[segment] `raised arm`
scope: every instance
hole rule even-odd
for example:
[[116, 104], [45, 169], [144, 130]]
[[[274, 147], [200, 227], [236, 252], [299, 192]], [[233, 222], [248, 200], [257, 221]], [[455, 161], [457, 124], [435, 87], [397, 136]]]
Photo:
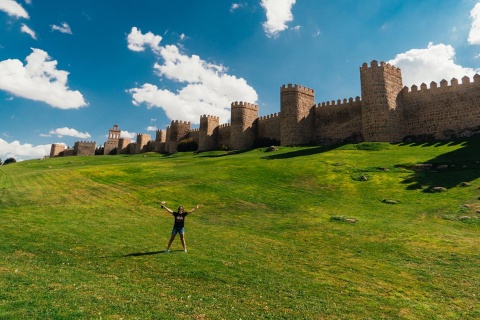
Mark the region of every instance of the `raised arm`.
[[189, 214], [193, 213], [196, 209], [200, 208], [200, 205], [196, 205], [194, 208], [188, 211]]
[[173, 214], [173, 210], [172, 210], [169, 208], [165, 206], [166, 201], [165, 203], [164, 201], [162, 202], [161, 203], [161, 208], [165, 209], [165, 210], [171, 214]]

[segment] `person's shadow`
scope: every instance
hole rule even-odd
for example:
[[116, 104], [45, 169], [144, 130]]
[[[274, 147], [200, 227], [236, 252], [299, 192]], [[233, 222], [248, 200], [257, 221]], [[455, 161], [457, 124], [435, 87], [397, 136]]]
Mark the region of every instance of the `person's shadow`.
[[159, 254], [166, 253], [166, 251], [164, 250], [160, 251], [150, 252], [144, 252], [132, 253], [122, 256], [125, 257], [132, 257], [143, 256]]

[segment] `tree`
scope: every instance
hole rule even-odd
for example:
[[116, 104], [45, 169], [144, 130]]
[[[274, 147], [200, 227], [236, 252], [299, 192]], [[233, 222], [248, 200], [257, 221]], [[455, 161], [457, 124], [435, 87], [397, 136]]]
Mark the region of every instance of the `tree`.
[[0, 157], [0, 165], [2, 165], [2, 159]]
[[12, 157], [11, 158], [7, 158], [3, 163], [3, 165], [11, 164], [12, 163], [16, 163], [16, 159]]

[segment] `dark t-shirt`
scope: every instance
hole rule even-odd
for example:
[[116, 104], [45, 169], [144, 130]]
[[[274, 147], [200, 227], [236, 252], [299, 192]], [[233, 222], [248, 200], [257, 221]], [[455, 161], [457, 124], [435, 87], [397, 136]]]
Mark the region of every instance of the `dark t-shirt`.
[[184, 212], [180, 214], [181, 213], [175, 212], [174, 212], [171, 214], [175, 217], [175, 221], [174, 226], [176, 228], [184, 228], [184, 224], [185, 218], [189, 213], [188, 212]]

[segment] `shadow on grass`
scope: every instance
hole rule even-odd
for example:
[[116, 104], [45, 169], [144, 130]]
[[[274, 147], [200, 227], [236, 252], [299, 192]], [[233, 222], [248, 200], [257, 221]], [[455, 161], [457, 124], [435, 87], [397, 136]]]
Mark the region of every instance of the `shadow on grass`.
[[423, 162], [428, 166], [415, 166], [415, 164], [403, 165], [399, 163], [398, 167], [406, 167], [416, 171], [401, 183], [408, 184], [407, 190], [423, 189], [426, 192], [432, 192], [432, 188], [437, 187], [452, 188], [458, 186], [463, 183], [468, 183], [480, 177], [480, 134], [470, 138], [451, 141], [432, 142], [420, 143], [402, 143], [401, 146], [420, 146], [424, 147], [439, 146], [451, 146], [462, 145], [459, 149], [438, 156]]
[[261, 158], [263, 159], [269, 160], [284, 159], [288, 159], [297, 157], [308, 156], [316, 154], [322, 153], [333, 150], [339, 147], [339, 145], [335, 145], [331, 146], [320, 146], [314, 147], [283, 153], [278, 154], [273, 151], [272, 154], [264, 157]]
[[242, 150], [225, 151], [224, 153], [220, 154], [203, 154], [202, 156], [202, 152], [198, 153], [199, 155], [199, 157], [206, 158], [218, 158], [227, 156], [236, 155], [251, 151], [252, 150], [246, 149]]
[[166, 253], [164, 249], [163, 251], [143, 252], [132, 253], [124, 255], [106, 256], [101, 256], [100, 258], [104, 259], [109, 258], [124, 258], [133, 257], [144, 256], [160, 254]]
[[142, 256], [153, 255], [166, 253], [163, 249], [162, 251], [148, 252], [131, 253], [123, 256], [121, 257], [133, 257]]

